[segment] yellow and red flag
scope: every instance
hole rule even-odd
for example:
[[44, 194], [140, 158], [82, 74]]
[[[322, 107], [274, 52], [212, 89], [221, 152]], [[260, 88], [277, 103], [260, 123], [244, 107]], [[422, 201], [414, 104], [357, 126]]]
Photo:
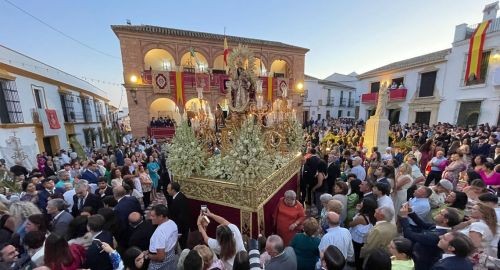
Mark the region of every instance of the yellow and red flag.
[[229, 50], [227, 42], [227, 38], [225, 36], [224, 39], [224, 50], [223, 55], [224, 65], [227, 66], [227, 57], [229, 53]]
[[472, 78], [479, 80], [483, 74], [480, 74], [481, 64], [483, 60], [482, 57], [484, 41], [487, 29], [490, 23], [490, 20], [480, 23], [470, 39], [470, 44], [465, 76], [465, 80], [466, 84]]
[[180, 71], [176, 71], [175, 76], [175, 83], [176, 87], [175, 96], [176, 97], [175, 99], [177, 106], [182, 107], [184, 106], [185, 100], [184, 86], [183, 77], [183, 73]]
[[267, 79], [267, 98], [268, 102], [272, 103], [273, 101], [273, 77], [271, 71]]

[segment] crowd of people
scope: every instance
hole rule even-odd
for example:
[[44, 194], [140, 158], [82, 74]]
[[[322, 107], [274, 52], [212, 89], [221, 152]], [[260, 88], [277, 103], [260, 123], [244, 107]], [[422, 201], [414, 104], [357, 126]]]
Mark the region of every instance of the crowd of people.
[[154, 118], [153, 116], [150, 122], [150, 127], [175, 127], [176, 123], [174, 119], [167, 116], [168, 117], [160, 117], [157, 119]]
[[[163, 144], [151, 139], [128, 139], [118, 146], [92, 151], [84, 158], [62, 150], [54, 157], [42, 153], [37, 156], [37, 168], [27, 168], [20, 162], [9, 168], [0, 159], [0, 269], [200, 269], [240, 270], [279, 269], [499, 269], [499, 224], [498, 189], [500, 185], [500, 155], [499, 134], [495, 127], [484, 125], [473, 128], [462, 128], [446, 124], [431, 125], [393, 125], [389, 137], [391, 147], [366, 149], [363, 142], [364, 124], [348, 119], [305, 122], [305, 146], [298, 190], [287, 190], [274, 208], [273, 228], [265, 230], [271, 235], [260, 235], [258, 239], [250, 239], [222, 213], [215, 213], [206, 207], [202, 208], [197, 218], [192, 216], [189, 200], [166, 168], [167, 153], [161, 151]], [[214, 235], [209, 235], [208, 225], [213, 222], [218, 225]]]
[[[340, 127], [338, 120], [326, 121], [311, 121], [304, 125], [307, 129], [304, 161], [301, 172], [300, 196], [289, 190], [278, 205], [276, 231], [288, 246], [294, 249], [300, 269], [314, 269], [330, 245], [338, 248], [347, 267], [361, 269], [500, 269], [499, 250], [500, 209], [498, 205], [500, 182], [500, 157], [499, 130], [484, 124], [474, 128], [463, 128], [447, 124], [439, 124], [432, 126], [413, 124], [391, 126], [389, 137], [391, 147], [379, 150], [376, 146], [367, 150], [363, 142], [364, 128], [362, 123], [346, 123]], [[300, 266], [307, 261], [308, 266]]]

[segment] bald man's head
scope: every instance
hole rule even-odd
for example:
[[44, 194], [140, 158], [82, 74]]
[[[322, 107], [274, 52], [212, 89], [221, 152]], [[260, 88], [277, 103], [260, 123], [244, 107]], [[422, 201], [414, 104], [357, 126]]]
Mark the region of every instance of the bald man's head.
[[334, 227], [339, 225], [340, 223], [340, 215], [334, 212], [328, 212], [327, 215], [327, 219], [330, 227]]
[[135, 223], [139, 222], [142, 218], [141, 214], [137, 212], [133, 212], [129, 214], [128, 219], [130, 223]]

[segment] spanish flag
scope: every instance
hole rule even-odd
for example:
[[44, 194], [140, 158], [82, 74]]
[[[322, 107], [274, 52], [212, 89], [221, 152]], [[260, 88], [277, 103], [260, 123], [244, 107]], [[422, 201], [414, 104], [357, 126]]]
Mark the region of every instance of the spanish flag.
[[176, 105], [180, 107], [183, 107], [185, 102], [185, 96], [183, 80], [183, 75], [181, 71], [176, 71], [175, 76], [175, 83], [176, 87], [175, 96]]
[[490, 23], [490, 20], [480, 23], [470, 39], [470, 44], [467, 62], [465, 77], [465, 83], [472, 79], [479, 80], [482, 74], [480, 74], [482, 59], [483, 48], [486, 32]]

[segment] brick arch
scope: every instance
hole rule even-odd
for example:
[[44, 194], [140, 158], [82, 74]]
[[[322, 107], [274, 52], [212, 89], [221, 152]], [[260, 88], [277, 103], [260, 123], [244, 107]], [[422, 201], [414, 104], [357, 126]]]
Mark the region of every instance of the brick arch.
[[203, 48], [192, 46], [181, 46], [183, 47], [179, 47], [177, 57], [178, 55], [179, 63], [180, 63], [182, 56], [186, 53], [188, 53], [190, 48], [193, 47], [194, 47], [195, 51], [202, 54], [209, 63], [210, 63], [211, 57], [209, 50], [205, 49], [207, 48]]
[[[271, 62], [268, 62], [268, 58], [264, 52], [263, 53], [261, 56], [260, 52], [254, 50], [250, 50], [253, 52], [254, 56], [255, 57], [260, 59], [267, 70], [271, 70], [270, 69]], [[208, 63], [212, 65], [209, 67], [213, 67], [213, 63], [216, 58], [224, 53], [224, 49], [215, 49], [213, 50], [212, 51], [212, 55], [213, 57], [211, 63]]]
[[287, 67], [289, 70], [289, 75], [293, 75], [294, 74], [293, 65], [293, 61], [291, 57], [284, 55], [273, 54], [269, 55], [269, 66], [268, 71], [272, 70], [271, 69], [271, 67], [274, 61], [279, 60], [283, 60], [287, 63]]
[[177, 56], [175, 46], [154, 42], [144, 44], [141, 49], [142, 49], [141, 54], [142, 59], [141, 61], [143, 66], [145, 65], [144, 60], [145, 56], [150, 50], [155, 49], [162, 49], [166, 51], [172, 55], [177, 65], [180, 59]]

